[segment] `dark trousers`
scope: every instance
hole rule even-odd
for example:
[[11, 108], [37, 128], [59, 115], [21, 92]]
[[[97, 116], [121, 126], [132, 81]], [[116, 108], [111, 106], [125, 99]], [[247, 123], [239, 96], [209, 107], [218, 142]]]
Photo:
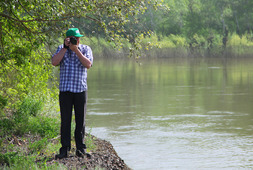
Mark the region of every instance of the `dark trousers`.
[[85, 91], [80, 93], [64, 92], [60, 92], [59, 99], [60, 104], [61, 120], [61, 142], [62, 146], [60, 150], [61, 153], [67, 152], [67, 150], [70, 150], [71, 146], [71, 130], [72, 112], [74, 106], [75, 118], [76, 127], [75, 130], [75, 137], [76, 149], [79, 150], [83, 151], [86, 147], [84, 143], [85, 129], [86, 106], [87, 95]]

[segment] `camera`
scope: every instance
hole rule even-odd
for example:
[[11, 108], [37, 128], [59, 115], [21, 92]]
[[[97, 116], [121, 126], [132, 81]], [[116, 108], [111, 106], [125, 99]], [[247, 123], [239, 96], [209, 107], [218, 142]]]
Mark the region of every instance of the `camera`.
[[71, 44], [76, 45], [77, 45], [77, 39], [74, 37], [70, 37], [70, 40]]

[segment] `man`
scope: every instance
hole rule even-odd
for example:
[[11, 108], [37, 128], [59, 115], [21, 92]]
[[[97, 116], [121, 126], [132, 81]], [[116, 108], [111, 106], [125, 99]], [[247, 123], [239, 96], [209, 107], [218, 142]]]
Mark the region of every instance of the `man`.
[[52, 57], [52, 65], [56, 66], [60, 64], [60, 83], [59, 88], [60, 92], [59, 97], [60, 108], [61, 118], [61, 143], [60, 154], [55, 156], [56, 159], [60, 159], [68, 157], [68, 153], [71, 147], [71, 128], [72, 110], [74, 106], [76, 129], [75, 127], [75, 131], [76, 155], [80, 157], [84, 157], [86, 147], [84, 143], [85, 129], [86, 104], [87, 100], [87, 70], [92, 66], [93, 60], [92, 50], [89, 46], [80, 44], [80, 37], [84, 36], [81, 35], [78, 28], [70, 28], [66, 33], [66, 37], [63, 44], [59, 46], [56, 52]]

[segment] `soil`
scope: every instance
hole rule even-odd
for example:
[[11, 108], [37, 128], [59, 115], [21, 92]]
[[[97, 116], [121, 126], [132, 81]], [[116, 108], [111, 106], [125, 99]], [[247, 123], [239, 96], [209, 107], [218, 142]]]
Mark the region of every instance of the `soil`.
[[[47, 165], [52, 165], [57, 164], [61, 165], [67, 169], [70, 170], [92, 170], [96, 169], [117, 170], [130, 170], [130, 169], [125, 163], [118, 155], [110, 142], [97, 138], [94, 136], [89, 134], [89, 136], [92, 140], [93, 143], [95, 147], [92, 152], [86, 154], [83, 158], [81, 157], [77, 157], [75, 154], [75, 149], [73, 148], [70, 152], [68, 158], [59, 159], [55, 160], [54, 155], [49, 156], [49, 155], [45, 157], [45, 154], [43, 157], [43, 154], [38, 158], [37, 163], [46, 161]], [[25, 152], [29, 152], [27, 147], [29, 143], [29, 141], [27, 140], [22, 140], [22, 139], [18, 137], [13, 135], [14, 136], [3, 139], [3, 144], [7, 145], [6, 146], [10, 144], [14, 145], [18, 147], [22, 147]], [[28, 134], [26, 134], [25, 138], [30, 139], [30, 142], [38, 141], [40, 138], [39, 136], [35, 137]], [[5, 153], [7, 152], [6, 147], [2, 147], [4, 148], [1, 148], [0, 153]], [[5, 165], [4, 162], [0, 162], [0, 169]], [[53, 143], [57, 141], [57, 139], [56, 138], [51, 141]]]
[[93, 169], [98, 169], [100, 168], [108, 170], [130, 170], [130, 169], [125, 163], [118, 155], [110, 142], [92, 136], [95, 146], [96, 144], [96, 148], [95, 152], [91, 153], [87, 153], [84, 157], [85, 158], [77, 157], [74, 152], [70, 152], [70, 154], [68, 158], [64, 158], [59, 160], [52, 159], [48, 161], [47, 162], [48, 165], [57, 163], [62, 164], [69, 169], [77, 169], [75, 170], [86, 169], [90, 170]]

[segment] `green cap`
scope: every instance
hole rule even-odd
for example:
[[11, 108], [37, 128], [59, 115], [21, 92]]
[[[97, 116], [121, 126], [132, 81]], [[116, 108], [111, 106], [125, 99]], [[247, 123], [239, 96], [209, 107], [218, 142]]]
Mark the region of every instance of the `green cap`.
[[81, 37], [84, 35], [81, 35], [79, 29], [77, 28], [70, 28], [66, 33], [66, 37], [73, 36], [77, 37]]

